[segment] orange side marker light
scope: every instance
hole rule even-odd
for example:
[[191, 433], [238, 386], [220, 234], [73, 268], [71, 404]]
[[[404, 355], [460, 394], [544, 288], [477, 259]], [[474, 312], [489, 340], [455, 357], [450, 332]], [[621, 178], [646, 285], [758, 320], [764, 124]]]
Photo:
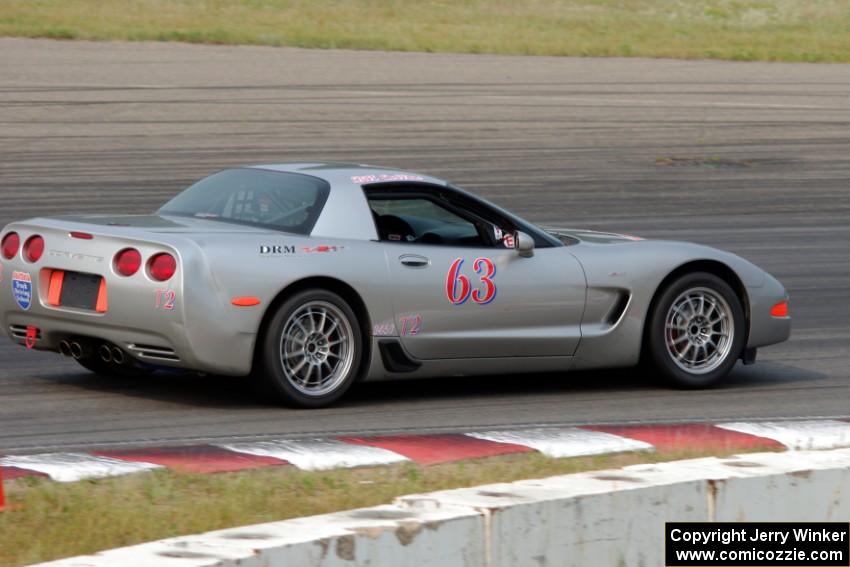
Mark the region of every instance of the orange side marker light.
[[779, 318], [788, 316], [788, 303], [787, 299], [777, 303], [772, 307], [770, 312], [771, 316]]
[[233, 305], [239, 307], [250, 307], [255, 306], [260, 304], [261, 302], [259, 298], [251, 296], [245, 297], [235, 297], [231, 300]]

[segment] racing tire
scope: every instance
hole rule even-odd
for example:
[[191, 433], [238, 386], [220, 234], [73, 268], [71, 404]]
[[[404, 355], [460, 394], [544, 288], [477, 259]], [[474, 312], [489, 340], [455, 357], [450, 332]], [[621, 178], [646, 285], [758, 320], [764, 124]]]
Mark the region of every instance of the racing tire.
[[357, 316], [347, 302], [335, 293], [320, 289], [301, 291], [287, 299], [276, 311], [270, 320], [261, 341], [257, 355], [256, 378], [261, 392], [272, 395], [279, 401], [289, 406], [305, 408], [319, 408], [331, 404], [343, 396], [355, 381], [360, 370], [363, 353], [363, 337]]
[[666, 382], [672, 386], [688, 389], [706, 388], [714, 385], [731, 371], [745, 347], [746, 333], [745, 313], [739, 297], [727, 283], [715, 275], [704, 272], [694, 272], [682, 276], [663, 289], [655, 302], [648, 328], [648, 352], [650, 360]]

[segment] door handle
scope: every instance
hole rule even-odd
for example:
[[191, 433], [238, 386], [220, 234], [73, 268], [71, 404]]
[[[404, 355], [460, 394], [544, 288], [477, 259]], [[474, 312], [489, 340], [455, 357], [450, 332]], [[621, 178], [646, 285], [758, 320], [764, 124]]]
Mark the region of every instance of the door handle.
[[412, 254], [407, 254], [399, 257], [399, 260], [402, 265], [413, 268], [422, 268], [426, 267], [430, 264], [430, 260], [423, 256]]

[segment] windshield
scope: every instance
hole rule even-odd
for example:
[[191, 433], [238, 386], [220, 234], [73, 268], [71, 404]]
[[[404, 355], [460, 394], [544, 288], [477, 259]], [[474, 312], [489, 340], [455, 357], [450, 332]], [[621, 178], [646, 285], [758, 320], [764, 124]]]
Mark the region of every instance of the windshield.
[[319, 178], [299, 174], [250, 168], [225, 169], [192, 185], [159, 209], [158, 214], [186, 216], [258, 226], [294, 233], [308, 235], [312, 229], [328, 196], [330, 185]]

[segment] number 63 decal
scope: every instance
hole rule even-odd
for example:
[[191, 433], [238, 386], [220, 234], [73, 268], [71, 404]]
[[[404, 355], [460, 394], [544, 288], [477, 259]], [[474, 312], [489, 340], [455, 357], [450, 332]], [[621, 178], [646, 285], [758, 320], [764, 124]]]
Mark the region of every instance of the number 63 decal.
[[447, 274], [445, 291], [448, 301], [455, 305], [460, 305], [466, 302], [470, 297], [474, 303], [485, 305], [495, 300], [497, 290], [493, 279], [496, 273], [496, 268], [491, 258], [479, 257], [472, 262], [472, 268], [479, 280], [479, 286], [473, 289], [469, 277], [461, 273], [461, 269], [464, 262], [464, 258], [458, 258], [453, 261]]

